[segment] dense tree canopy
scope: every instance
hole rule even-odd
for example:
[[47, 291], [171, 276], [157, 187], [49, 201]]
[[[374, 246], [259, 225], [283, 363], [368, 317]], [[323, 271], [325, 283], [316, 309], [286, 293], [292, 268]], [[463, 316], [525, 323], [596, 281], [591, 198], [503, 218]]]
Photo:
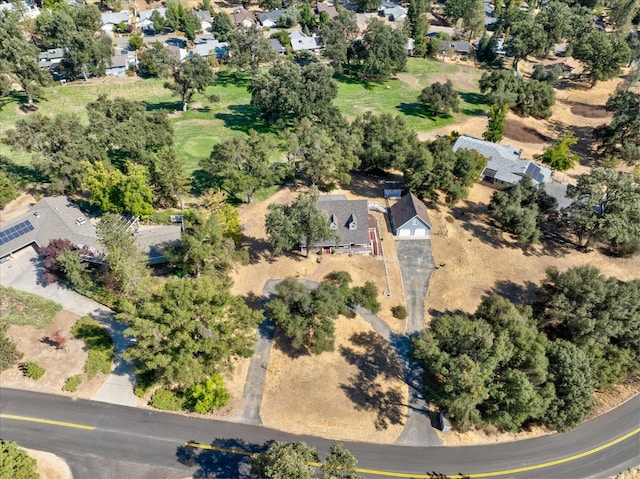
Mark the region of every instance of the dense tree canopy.
[[555, 92], [552, 86], [547, 83], [536, 80], [525, 81], [511, 71], [503, 70], [496, 70], [490, 73], [485, 72], [482, 76], [479, 83], [481, 92], [486, 94], [491, 103], [501, 105], [507, 104], [516, 113], [521, 116], [531, 116], [545, 119], [551, 117], [551, 108], [555, 102]]
[[488, 116], [489, 118], [486, 130], [483, 133], [483, 138], [487, 141], [498, 143], [502, 140], [504, 133], [506, 118], [509, 108], [508, 104], [494, 104], [489, 109]]
[[607, 33], [603, 31], [598, 30], [590, 33], [579, 39], [574, 47], [573, 56], [584, 64], [587, 73], [591, 79], [593, 84], [599, 81], [607, 80], [617, 76], [621, 73], [621, 67], [625, 66], [629, 61], [631, 53], [628, 46], [623, 37], [616, 34]]
[[571, 133], [565, 133], [559, 140], [555, 141], [551, 146], [545, 147], [543, 153], [535, 156], [535, 159], [540, 161], [556, 171], [565, 172], [573, 168], [580, 159], [579, 156], [571, 151], [571, 147], [577, 143], [577, 138]]
[[539, 225], [549, 213], [557, 210], [557, 201], [546, 193], [543, 185], [534, 185], [530, 177], [526, 174], [520, 182], [505, 189], [494, 193], [488, 208], [489, 216], [498, 222], [502, 228], [512, 233], [520, 243], [529, 244], [537, 242], [540, 235]]
[[640, 224], [637, 220], [640, 215], [640, 185], [633, 175], [607, 168], [596, 168], [591, 173], [579, 175], [576, 185], [568, 185], [567, 196], [575, 201], [565, 210], [568, 216], [568, 225], [577, 237], [579, 245], [586, 248], [596, 240], [600, 240], [608, 243], [614, 253], [621, 255], [631, 255], [640, 252]]
[[39, 479], [40, 475], [37, 471], [37, 461], [25, 451], [19, 448], [17, 443], [4, 440], [0, 440], [0, 477], [16, 479]]
[[251, 105], [259, 107], [262, 117], [271, 122], [289, 123], [294, 120], [299, 120], [306, 118], [316, 121], [325, 118], [335, 110], [331, 103], [337, 95], [337, 85], [332, 78], [334, 72], [331, 68], [319, 63], [314, 63], [304, 66], [289, 62], [282, 62], [274, 65], [267, 71], [255, 76], [249, 88], [251, 95]]
[[423, 104], [425, 108], [431, 115], [438, 116], [447, 116], [454, 112], [459, 112], [459, 96], [457, 90], [456, 92], [450, 79], [446, 83], [435, 82], [424, 88], [418, 98], [419, 102]]
[[251, 357], [256, 327], [262, 318], [260, 312], [251, 310], [242, 299], [229, 293], [229, 280], [212, 276], [204, 276], [197, 279], [172, 279], [166, 282], [161, 290], [139, 299], [117, 317], [129, 325], [125, 333], [137, 341], [125, 351], [125, 358], [134, 362], [136, 372], [165, 385], [178, 384], [182, 387], [188, 387], [206, 380], [214, 372], [219, 372], [227, 369], [234, 357]]
[[38, 49], [34, 44], [28, 41], [18, 21], [18, 16], [10, 10], [2, 10], [0, 14], [0, 67], [1, 75], [8, 79], [10, 83], [14, 81], [19, 84], [27, 99], [27, 103], [31, 105], [33, 100], [41, 97], [43, 91], [40, 87], [48, 83], [48, 75], [38, 64]]
[[176, 67], [176, 59], [162, 43], [158, 42], [154, 42], [146, 46], [146, 48], [138, 54], [138, 69], [141, 76], [146, 77], [166, 77], [170, 75], [172, 69]]
[[363, 36], [352, 41], [351, 47], [348, 52], [348, 62], [351, 69], [363, 80], [383, 81], [393, 75], [406, 69], [407, 57], [407, 38], [401, 29], [396, 29], [376, 19], [371, 19]]
[[344, 65], [348, 63], [348, 53], [351, 43], [360, 33], [357, 22], [355, 13], [342, 7], [335, 18], [329, 20], [320, 26], [320, 33], [326, 46], [322, 53], [324, 57], [329, 59], [331, 65], [336, 72], [342, 73], [344, 69]]
[[271, 47], [269, 40], [265, 38], [261, 30], [255, 27], [247, 28], [239, 27], [228, 33], [229, 49], [230, 56], [229, 61], [230, 65], [243, 69], [249, 67], [255, 70], [261, 64], [269, 62], [275, 59], [276, 54]]
[[598, 142], [600, 152], [613, 159], [621, 159], [629, 164], [634, 164], [640, 161], [640, 93], [635, 93], [629, 90], [620, 90], [609, 98], [606, 105], [607, 111], [612, 112], [614, 116], [610, 124], [597, 127], [594, 131], [594, 136]]
[[319, 458], [316, 449], [303, 442], [299, 443], [291, 443], [275, 442], [271, 444], [266, 452], [253, 455], [251, 458], [251, 472], [259, 478], [270, 479], [313, 479], [315, 474], [315, 470], [313, 466], [309, 465], [310, 462], [318, 462]]

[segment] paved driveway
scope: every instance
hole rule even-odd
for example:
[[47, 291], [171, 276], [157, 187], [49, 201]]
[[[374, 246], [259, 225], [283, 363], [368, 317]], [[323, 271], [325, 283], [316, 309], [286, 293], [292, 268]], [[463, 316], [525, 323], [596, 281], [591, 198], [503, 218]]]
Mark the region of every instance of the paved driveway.
[[395, 239], [395, 245], [401, 273], [407, 306], [408, 316], [405, 328], [404, 348], [406, 349], [405, 357], [405, 380], [409, 386], [410, 400], [409, 414], [403, 431], [396, 444], [419, 446], [423, 445], [427, 446], [440, 445], [441, 443], [432, 425], [429, 409], [424, 397], [423, 370], [420, 364], [410, 359], [410, 337], [425, 327], [424, 315], [425, 307], [425, 298], [430, 278], [434, 268], [434, 263], [431, 253], [431, 239]]

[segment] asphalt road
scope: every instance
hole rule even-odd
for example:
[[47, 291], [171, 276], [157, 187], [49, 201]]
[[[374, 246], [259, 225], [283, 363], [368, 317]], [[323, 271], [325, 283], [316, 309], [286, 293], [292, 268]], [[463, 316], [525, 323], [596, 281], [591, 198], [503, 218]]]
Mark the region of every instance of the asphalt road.
[[[76, 479], [97, 479], [129, 476], [114, 471], [134, 471], [146, 464], [154, 468], [156, 474], [135, 477], [182, 477], [200, 470], [201, 477], [242, 477], [237, 468], [242, 468], [244, 456], [210, 451], [197, 451], [183, 446], [186, 441], [250, 451], [260, 450], [269, 440], [304, 441], [317, 447], [322, 459], [331, 441], [307, 436], [296, 436], [258, 426], [194, 418], [97, 402], [2, 388], [0, 395], [0, 437], [16, 441], [26, 447], [53, 452], [68, 460]], [[566, 433], [498, 445], [466, 447], [439, 447], [423, 448], [354, 443], [344, 444], [359, 460], [359, 466], [364, 469], [402, 473], [407, 475], [390, 474], [386, 477], [419, 477], [426, 473], [467, 474], [473, 477], [572, 479], [604, 478], [640, 463], [640, 396], [636, 396], [619, 407]], [[92, 430], [9, 418], [5, 415], [22, 416], [92, 426]], [[609, 447], [609, 442], [628, 436]], [[556, 463], [545, 467], [539, 466], [550, 462]], [[382, 477], [369, 472], [368, 477]], [[486, 475], [498, 471], [507, 472]]]

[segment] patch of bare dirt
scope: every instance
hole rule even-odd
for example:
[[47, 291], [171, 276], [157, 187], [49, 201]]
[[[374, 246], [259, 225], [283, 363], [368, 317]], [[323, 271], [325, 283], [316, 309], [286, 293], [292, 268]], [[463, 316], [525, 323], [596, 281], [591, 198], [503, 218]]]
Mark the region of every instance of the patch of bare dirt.
[[[61, 311], [54, 318], [51, 323], [41, 330], [31, 326], [10, 326], [7, 333], [16, 343], [19, 351], [25, 354], [18, 364], [0, 373], [0, 384], [6, 387], [57, 394], [71, 395], [72, 397], [88, 399], [94, 396], [106, 378], [105, 374], [99, 373], [91, 380], [84, 378], [76, 393], [63, 392], [62, 387], [68, 377], [78, 374], [83, 374], [83, 369], [88, 356], [84, 342], [73, 337], [71, 329], [79, 317], [67, 311]], [[46, 371], [43, 377], [36, 381], [25, 376], [19, 366], [28, 361], [34, 361], [44, 367]], [[57, 349], [55, 344], [48, 340], [57, 330], [67, 340], [65, 350]]]
[[410, 87], [415, 90], [421, 90], [423, 87], [415, 76], [409, 73], [398, 73], [396, 76], [397, 79], [405, 83]]
[[37, 450], [25, 449], [28, 454], [37, 461], [37, 472], [39, 475], [40, 479], [73, 479], [73, 478], [70, 468], [65, 460], [51, 453]]
[[546, 143], [551, 139], [533, 127], [511, 117], [506, 120], [504, 135], [506, 139], [522, 143]]
[[28, 212], [29, 208], [37, 201], [33, 195], [26, 193], [21, 193], [17, 198], [6, 205], [5, 208], [0, 211], [0, 223], [12, 220], [14, 218]]
[[577, 103], [571, 106], [570, 110], [572, 114], [588, 118], [605, 118], [609, 116], [609, 114], [604, 107], [600, 106], [596, 106], [588, 104]]
[[336, 349], [317, 356], [306, 355], [294, 357], [286, 349], [286, 340], [281, 341], [284, 346], [272, 348], [262, 400], [261, 415], [264, 425], [296, 434], [310, 434], [337, 440], [361, 441], [392, 444], [402, 432], [407, 411], [408, 389], [403, 380], [401, 366], [387, 344], [360, 318], [349, 319], [341, 317], [336, 322]]

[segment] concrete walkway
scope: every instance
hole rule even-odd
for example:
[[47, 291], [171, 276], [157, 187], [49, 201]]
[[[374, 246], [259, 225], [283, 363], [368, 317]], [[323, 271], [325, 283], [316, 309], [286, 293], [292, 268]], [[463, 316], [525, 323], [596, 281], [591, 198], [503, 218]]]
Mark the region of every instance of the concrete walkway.
[[51, 300], [61, 305], [66, 310], [80, 316], [89, 316], [100, 322], [112, 336], [114, 342], [116, 360], [111, 373], [105, 382], [92, 399], [99, 401], [129, 406], [136, 406], [137, 401], [133, 391], [135, 380], [130, 364], [121, 359], [122, 352], [129, 346], [129, 339], [124, 336], [123, 332], [126, 326], [114, 320], [112, 310], [57, 283], [44, 286], [40, 283], [40, 277], [43, 271], [42, 263], [34, 249], [30, 248], [25, 248], [14, 255], [13, 259], [0, 265], [0, 281], [1, 285], [34, 294]]

